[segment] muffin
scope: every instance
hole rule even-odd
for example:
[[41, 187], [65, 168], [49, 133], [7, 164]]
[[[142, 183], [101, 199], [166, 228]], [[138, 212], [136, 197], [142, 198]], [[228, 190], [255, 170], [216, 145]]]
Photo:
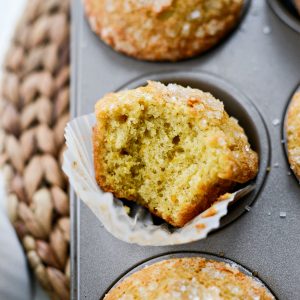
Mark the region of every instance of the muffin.
[[149, 266], [133, 274], [126, 278], [109, 292], [104, 298], [104, 300], [127, 300], [131, 299], [140, 300], [145, 299], [149, 300], [164, 299], [168, 300], [173, 299], [184, 300], [195, 299], [200, 300], [204, 299], [221, 300], [230, 300], [234, 299], [239, 300], [252, 300], [256, 299], [265, 300], [275, 299], [266, 288], [257, 281], [241, 272], [235, 267], [233, 267], [226, 263], [214, 261], [196, 257], [190, 258], [181, 258], [165, 260]]
[[149, 82], [147, 86], [121, 92], [108, 94], [95, 105], [96, 123], [93, 133], [94, 157], [95, 176], [98, 184], [104, 191], [113, 193], [116, 197], [131, 200], [149, 209], [151, 213], [160, 217], [173, 226], [181, 227], [200, 213], [210, 207], [215, 200], [221, 195], [232, 190], [236, 183], [245, 183], [256, 176], [258, 169], [258, 155], [251, 149], [244, 131], [239, 125], [236, 119], [228, 116], [224, 109], [223, 103], [216, 99], [210, 93], [205, 93], [197, 89], [187, 88], [174, 84], [165, 85], [158, 82]]
[[295, 93], [288, 108], [287, 117], [285, 124], [286, 137], [287, 141], [287, 149], [288, 157], [291, 168], [294, 172], [297, 177], [300, 178], [300, 91]]
[[155, 61], [160, 61], [165, 60], [174, 61], [194, 56], [207, 50], [218, 43], [237, 23], [240, 17], [243, 4], [243, 0], [186, 0], [184, 1], [172, 0], [84, 0], [86, 14], [92, 29], [106, 43], [116, 50], [131, 56], [141, 59]]

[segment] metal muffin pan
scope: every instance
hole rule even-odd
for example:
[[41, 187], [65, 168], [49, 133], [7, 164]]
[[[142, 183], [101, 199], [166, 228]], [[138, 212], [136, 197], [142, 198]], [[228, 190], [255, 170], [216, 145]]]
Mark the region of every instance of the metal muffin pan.
[[176, 252], [163, 254], [155, 257], [150, 258], [144, 261], [133, 267], [124, 274], [121, 275], [104, 293], [100, 299], [103, 299], [105, 295], [109, 292], [109, 290], [113, 288], [123, 281], [127, 277], [128, 277], [134, 273], [139, 271], [144, 268], [148, 266], [156, 263], [162, 261], [170, 259], [178, 258], [193, 257], [204, 258], [208, 260], [212, 260], [226, 263], [237, 268], [239, 271], [252, 278], [263, 286], [276, 298], [274, 293], [257, 275], [252, 273], [250, 270], [238, 263], [231, 260], [225, 258], [219, 255], [214, 255], [209, 253], [197, 252], [193, 252], [183, 251], [181, 252]]
[[[200, 85], [209, 88], [214, 87], [214, 94], [225, 85], [229, 87], [231, 97], [237, 90], [240, 107], [234, 110], [234, 105], [225, 105], [229, 112], [236, 116], [244, 127], [251, 141], [260, 152], [264, 162], [263, 169], [269, 164], [270, 172], [261, 179], [263, 183], [255, 201], [248, 212], [237, 218], [245, 206], [240, 203], [228, 214], [233, 216], [236, 208], [235, 221], [211, 234], [204, 240], [184, 245], [160, 247], [143, 247], [122, 242], [110, 235], [87, 207], [73, 195], [71, 208], [72, 224], [71, 258], [72, 276], [72, 299], [99, 299], [108, 288], [123, 274], [139, 263], [152, 257], [176, 251], [207, 252], [217, 255], [222, 252], [227, 258], [246, 266], [253, 272], [258, 272], [259, 277], [272, 289], [279, 299], [300, 299], [300, 269], [297, 262], [300, 258], [300, 217], [299, 184], [288, 175], [289, 169], [281, 142], [281, 124], [287, 98], [299, 82], [300, 50], [300, 39], [298, 34], [287, 26], [274, 14], [265, 1], [253, 0], [241, 24], [223, 43], [199, 57], [175, 63], [159, 63], [139, 61], [115, 52], [100, 41], [90, 30], [84, 16], [81, 1], [77, 0], [73, 4], [72, 47], [72, 114], [76, 116], [92, 112], [96, 101], [106, 93], [116, 90], [123, 86], [136, 78], [145, 82], [143, 75], [150, 73], [156, 78], [163, 80], [161, 71], [167, 70], [169, 74], [186, 74], [180, 80], [189, 72], [201, 74], [199, 78], [211, 74], [214, 79], [210, 85]], [[215, 94], [224, 101], [228, 98], [223, 91], [222, 95]]]

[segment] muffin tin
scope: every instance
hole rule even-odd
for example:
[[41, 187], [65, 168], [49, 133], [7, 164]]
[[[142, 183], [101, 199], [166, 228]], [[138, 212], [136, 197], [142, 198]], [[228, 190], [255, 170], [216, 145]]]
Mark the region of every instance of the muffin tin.
[[253, 1], [239, 27], [221, 44], [202, 56], [176, 63], [157, 63], [140, 61], [127, 57], [115, 52], [101, 42], [90, 30], [84, 16], [81, 1], [77, 0], [73, 4], [72, 51], [72, 115], [76, 116], [93, 112], [94, 103], [105, 93], [127, 87], [133, 87], [145, 83], [146, 79], [154, 79], [166, 82], [172, 81], [201, 88], [208, 91], [223, 100], [229, 113], [237, 117], [247, 133], [252, 144], [260, 154], [260, 173], [256, 180], [257, 187], [254, 192], [234, 205], [227, 216], [223, 219], [223, 227], [204, 240], [184, 245], [160, 247], [143, 247], [125, 243], [116, 239], [107, 232], [89, 209], [72, 194], [72, 219], [71, 261], [72, 269], [72, 299], [100, 299], [103, 294], [120, 276], [151, 257], [164, 255], [175, 251], [206, 252], [216, 255], [222, 254], [229, 259], [239, 262], [252, 271], [258, 272], [259, 276], [280, 299], [298, 299], [300, 294], [299, 278], [300, 272], [297, 262], [300, 258], [300, 218], [299, 183], [289, 176], [289, 167], [284, 154], [284, 149], [281, 145], [281, 126], [285, 107], [291, 92], [299, 82], [300, 53], [300, 41], [299, 34], [292, 30], [276, 17], [265, 1]]

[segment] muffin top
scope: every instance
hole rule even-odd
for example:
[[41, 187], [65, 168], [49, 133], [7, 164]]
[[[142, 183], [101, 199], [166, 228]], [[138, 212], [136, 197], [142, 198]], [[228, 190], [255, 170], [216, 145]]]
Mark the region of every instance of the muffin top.
[[243, 2], [243, 0], [186, 0], [184, 1], [174, 0], [84, 0], [87, 16], [93, 30], [108, 44], [118, 51], [137, 58], [149, 60], [169, 60], [173, 61], [193, 56], [206, 50], [216, 44], [237, 22], [239, 18]]
[[286, 122], [285, 126], [287, 142], [287, 146], [288, 158], [292, 169], [298, 178], [300, 178], [300, 91], [298, 91], [293, 97], [288, 109]]
[[252, 299], [269, 300], [274, 298], [266, 288], [256, 280], [248, 276], [229, 264], [192, 256], [191, 258], [178, 258], [166, 260], [153, 264], [129, 276], [116, 286], [105, 296], [104, 300], [113, 300], [146, 299], [150, 300], [154, 299], [167, 300], [173, 299], [186, 300], [218, 300], [235, 299], [248, 300]]

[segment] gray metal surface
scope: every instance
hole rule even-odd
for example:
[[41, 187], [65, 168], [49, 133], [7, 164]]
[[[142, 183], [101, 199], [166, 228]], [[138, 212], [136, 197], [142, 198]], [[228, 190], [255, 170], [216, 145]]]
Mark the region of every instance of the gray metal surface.
[[[71, 251], [72, 261], [72, 299], [99, 299], [107, 288], [122, 274], [140, 262], [154, 256], [175, 251], [201, 251], [216, 254], [223, 252], [226, 257], [240, 263], [253, 271], [258, 272], [259, 276], [275, 293], [279, 299], [288, 300], [300, 299], [300, 269], [299, 265], [300, 255], [300, 187], [295, 179], [288, 175], [289, 169], [281, 142], [281, 124], [275, 126], [271, 123], [278, 118], [282, 121], [285, 108], [290, 95], [300, 81], [300, 35], [291, 29], [277, 17], [263, 0], [253, 0], [249, 10], [240, 26], [224, 43], [200, 57], [176, 63], [154, 63], [138, 61], [115, 52], [101, 42], [90, 30], [84, 18], [80, 0], [75, 0], [73, 9], [73, 47], [72, 64], [73, 68], [72, 111], [74, 116], [92, 112], [95, 102], [105, 93], [116, 90], [127, 82], [146, 73], [177, 70], [185, 71], [194, 70], [210, 72], [222, 78], [246, 95], [255, 105], [263, 117], [270, 137], [271, 159], [270, 163], [271, 169], [266, 178], [262, 189], [250, 211], [240, 217], [229, 225], [212, 234], [205, 240], [185, 245], [168, 247], [142, 247], [121, 242], [109, 234], [87, 207], [74, 197], [72, 201], [73, 242]], [[280, 212], [286, 212], [286, 218], [280, 218]]]

